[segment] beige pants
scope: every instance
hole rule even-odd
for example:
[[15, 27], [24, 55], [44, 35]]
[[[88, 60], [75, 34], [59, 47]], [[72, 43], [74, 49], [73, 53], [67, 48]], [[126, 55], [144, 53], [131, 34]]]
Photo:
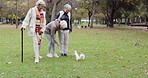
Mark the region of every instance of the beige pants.
[[35, 33], [33, 37], [32, 36], [33, 42], [34, 46], [33, 44], [34, 47], [35, 59], [38, 59], [39, 61], [39, 55], [41, 44], [41, 42], [42, 36], [37, 33]]

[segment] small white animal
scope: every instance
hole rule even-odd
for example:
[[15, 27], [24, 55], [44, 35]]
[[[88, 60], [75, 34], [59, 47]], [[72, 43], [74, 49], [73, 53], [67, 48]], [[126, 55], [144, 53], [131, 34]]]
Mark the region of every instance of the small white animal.
[[80, 54], [80, 57], [77, 52], [78, 51], [74, 51], [74, 55], [76, 56], [76, 60], [84, 59], [83, 60], [85, 59], [85, 55], [84, 54]]

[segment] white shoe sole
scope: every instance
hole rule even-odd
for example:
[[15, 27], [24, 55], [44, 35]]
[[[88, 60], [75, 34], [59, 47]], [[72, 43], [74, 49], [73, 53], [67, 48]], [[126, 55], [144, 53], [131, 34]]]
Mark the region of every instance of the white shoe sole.
[[52, 58], [54, 56], [48, 56], [47, 54], [47, 57]]

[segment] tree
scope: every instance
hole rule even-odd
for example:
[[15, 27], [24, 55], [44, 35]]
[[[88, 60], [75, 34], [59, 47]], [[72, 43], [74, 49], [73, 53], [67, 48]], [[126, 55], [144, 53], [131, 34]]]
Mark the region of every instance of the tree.
[[101, 6], [100, 4], [101, 8], [102, 11], [106, 17], [107, 25], [109, 27], [113, 27], [113, 22], [115, 15], [115, 14], [119, 9], [124, 1], [125, 0], [100, 0]]
[[51, 19], [53, 21], [55, 17], [56, 11], [56, 9], [57, 5], [63, 0], [54, 0], [53, 3], [54, 5], [53, 6]]
[[[91, 29], [93, 26], [94, 17], [96, 9], [96, 3], [97, 5], [99, 1], [97, 0], [81, 0], [79, 4], [80, 4], [81, 8], [83, 8], [87, 10], [88, 18], [89, 18], [88, 27], [89, 25]], [[91, 20], [91, 21], [90, 22], [90, 20]]]

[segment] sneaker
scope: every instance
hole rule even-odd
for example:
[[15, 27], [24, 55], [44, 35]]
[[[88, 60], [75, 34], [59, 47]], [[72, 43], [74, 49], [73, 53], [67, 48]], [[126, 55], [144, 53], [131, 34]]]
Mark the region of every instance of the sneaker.
[[59, 55], [62, 56], [64, 56], [64, 54]]
[[53, 56], [58, 58], [59, 56], [55, 53]]
[[47, 57], [53, 57], [53, 56], [50, 52], [49, 54], [48, 52]]
[[41, 56], [39, 56], [39, 59], [43, 59], [43, 57]]
[[63, 55], [67, 57], [67, 54], [66, 53]]
[[35, 62], [34, 60], [35, 63], [39, 63], [39, 58], [35, 58]]

